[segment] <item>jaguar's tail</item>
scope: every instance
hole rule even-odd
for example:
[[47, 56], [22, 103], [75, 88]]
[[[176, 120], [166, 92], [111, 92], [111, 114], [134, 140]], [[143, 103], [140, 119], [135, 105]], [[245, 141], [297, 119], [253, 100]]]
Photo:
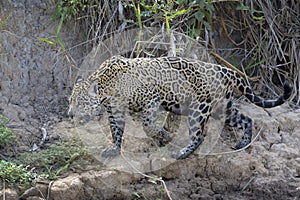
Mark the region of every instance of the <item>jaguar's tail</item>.
[[247, 87], [244, 94], [251, 102], [260, 107], [267, 108], [275, 107], [280, 105], [284, 103], [291, 95], [292, 91], [292, 89], [288, 83], [286, 82], [283, 87], [284, 88], [284, 92], [283, 93], [280, 97], [275, 100], [264, 100], [264, 99], [260, 97], [255, 95], [251, 89], [250, 86]]

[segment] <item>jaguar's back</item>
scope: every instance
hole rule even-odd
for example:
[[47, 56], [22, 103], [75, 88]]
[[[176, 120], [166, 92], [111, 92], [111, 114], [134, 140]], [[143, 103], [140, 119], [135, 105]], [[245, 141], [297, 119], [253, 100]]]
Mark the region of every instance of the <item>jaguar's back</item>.
[[184, 102], [188, 100], [195, 99], [202, 101], [207, 97], [216, 102], [223, 98], [226, 92], [233, 89], [234, 84], [238, 79], [242, 79], [238, 74], [231, 70], [216, 64], [202, 62], [196, 60], [186, 59], [178, 57], [161, 57], [159, 58], [146, 58], [126, 59], [130, 68], [126, 73], [129, 73], [130, 77], [140, 80], [140, 84], [146, 84], [148, 88], [154, 87], [160, 94], [161, 101], [171, 101], [166, 103]]

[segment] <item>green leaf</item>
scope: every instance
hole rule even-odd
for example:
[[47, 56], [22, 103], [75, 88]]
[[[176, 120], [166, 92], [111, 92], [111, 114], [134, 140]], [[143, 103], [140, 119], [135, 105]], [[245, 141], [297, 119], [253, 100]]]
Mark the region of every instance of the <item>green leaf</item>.
[[182, 15], [190, 11], [190, 9], [183, 9], [176, 11], [171, 14], [171, 15], [167, 18], [172, 19], [180, 15]]
[[268, 58], [264, 58], [266, 59], [263, 59], [256, 63], [248, 65], [245, 70], [248, 70], [253, 68], [259, 65], [260, 65], [265, 62], [268, 61]]
[[195, 18], [198, 20], [196, 21], [202, 22], [205, 16], [204, 12], [200, 11], [199, 11], [195, 13]]
[[205, 21], [204, 22], [204, 26], [209, 30], [211, 30], [211, 24]]
[[202, 9], [206, 6], [206, 2], [201, 0], [202, 1], [198, 2], [200, 8]]
[[257, 13], [264, 14], [264, 12], [259, 10], [253, 9], [251, 9], [252, 14], [253, 13]]
[[253, 16], [253, 19], [258, 21], [262, 21], [266, 18], [263, 16], [259, 17]]
[[45, 42], [51, 45], [54, 45], [56, 43], [48, 39], [39, 37], [36, 37], [37, 39], [43, 42]]
[[63, 14], [60, 19], [59, 23], [57, 27], [56, 32], [55, 34], [58, 35], [62, 27], [63, 22], [65, 18], [65, 14]]
[[65, 46], [63, 42], [60, 37], [57, 36], [57, 41], [58, 43], [61, 47], [64, 52], [66, 50], [65, 47]]

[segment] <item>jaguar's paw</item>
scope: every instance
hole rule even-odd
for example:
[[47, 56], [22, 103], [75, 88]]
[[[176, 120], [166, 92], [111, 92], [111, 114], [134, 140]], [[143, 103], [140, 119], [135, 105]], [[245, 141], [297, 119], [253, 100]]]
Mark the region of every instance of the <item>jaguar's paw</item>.
[[236, 150], [238, 149], [241, 149], [245, 147], [249, 144], [250, 144], [251, 141], [249, 140], [244, 140], [240, 141], [239, 143], [237, 143], [235, 147], [232, 148]]

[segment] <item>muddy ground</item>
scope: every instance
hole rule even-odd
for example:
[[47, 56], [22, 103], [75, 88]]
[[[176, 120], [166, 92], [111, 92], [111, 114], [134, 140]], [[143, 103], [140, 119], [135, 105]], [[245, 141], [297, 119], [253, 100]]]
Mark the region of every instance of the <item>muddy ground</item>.
[[[14, 157], [19, 153], [29, 151], [35, 144], [39, 144], [42, 138], [41, 127], [48, 131], [47, 142], [51, 143], [63, 137], [78, 135], [85, 143], [102, 168], [91, 168], [84, 172], [72, 174], [65, 178], [44, 184], [40, 184], [24, 193], [22, 199], [166, 199], [170, 198], [175, 199], [300, 199], [300, 111], [293, 109], [287, 104], [277, 108], [266, 110], [242, 102], [240, 108], [243, 112], [252, 117], [255, 122], [254, 135], [259, 134], [254, 143], [247, 149], [240, 152], [232, 152], [231, 148], [241, 136], [239, 131], [224, 129], [221, 120], [211, 120], [209, 127], [210, 133], [207, 138], [208, 143], [204, 144], [198, 153], [182, 161], [176, 161], [170, 158], [170, 154], [184, 146], [188, 140], [186, 123], [184, 117], [180, 122], [180, 129], [173, 134], [174, 138], [171, 144], [163, 148], [157, 148], [150, 139], [145, 136], [138, 121], [128, 119], [127, 123], [122, 156], [114, 159], [103, 159], [100, 155], [101, 150], [110, 144], [111, 140], [106, 121], [92, 122], [83, 127], [74, 125], [66, 116], [66, 112], [68, 105], [67, 99], [71, 91], [78, 68], [91, 50], [89, 46], [77, 46], [83, 41], [79, 25], [74, 27], [74, 23], [66, 23], [60, 32], [60, 36], [65, 43], [68, 53], [64, 53], [58, 44], [52, 45], [37, 38], [53, 39], [53, 33], [58, 24], [50, 20], [53, 15], [53, 2], [37, 0], [31, 1], [0, 1], [0, 113], [11, 119], [8, 124], [18, 138], [10, 150], [1, 153], [5, 158]], [[6, 199], [18, 199], [16, 192], [9, 189], [0, 193], [6, 193]]]

